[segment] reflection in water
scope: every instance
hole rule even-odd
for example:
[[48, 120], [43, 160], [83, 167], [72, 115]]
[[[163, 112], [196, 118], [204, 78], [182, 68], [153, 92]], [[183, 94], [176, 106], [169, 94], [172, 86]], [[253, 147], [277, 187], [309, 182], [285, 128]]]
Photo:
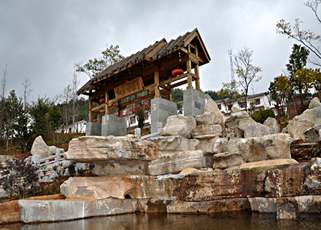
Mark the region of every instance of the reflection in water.
[[320, 214], [302, 214], [298, 220], [276, 220], [275, 214], [258, 214], [245, 211], [246, 212], [229, 212], [210, 215], [193, 215], [171, 214], [162, 213], [138, 214], [130, 214], [96, 218], [73, 221], [54, 223], [45, 223], [34, 225], [12, 225], [0, 226], [0, 229], [46, 230], [70, 230], [74, 229], [78, 230], [87, 229], [103, 230], [107, 229], [116, 230], [143, 230], [174, 229], [229, 229], [229, 230], [238, 229], [254, 230], [255, 229], [265, 230], [280, 229], [289, 229], [293, 230], [300, 229], [321, 229], [321, 218]]

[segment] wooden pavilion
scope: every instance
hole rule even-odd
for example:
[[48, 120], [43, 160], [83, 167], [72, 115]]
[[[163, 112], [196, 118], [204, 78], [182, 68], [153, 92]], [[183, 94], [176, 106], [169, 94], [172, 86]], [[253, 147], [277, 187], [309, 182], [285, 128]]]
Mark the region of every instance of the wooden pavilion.
[[[193, 88], [192, 83], [194, 81], [196, 90], [200, 90], [200, 85], [199, 66], [209, 62], [210, 58], [205, 46], [197, 29], [195, 29], [191, 32], [187, 32], [186, 34], [168, 42], [164, 39], [158, 41], [144, 49], [108, 67], [100, 73], [94, 78], [90, 79], [87, 83], [78, 90], [78, 95], [82, 94], [89, 96], [89, 122], [93, 122], [93, 113], [98, 113], [98, 122], [101, 123], [101, 114], [110, 114], [110, 110], [118, 107], [120, 111], [130, 104], [152, 97], [156, 98], [162, 95], [168, 95], [168, 98], [171, 102], [171, 89], [187, 83], [187, 89]], [[183, 69], [184, 73], [173, 77], [172, 72], [175, 68], [179, 68]], [[147, 90], [147, 95], [138, 98], [137, 94]], [[122, 101], [126, 98], [135, 95], [135, 99], [124, 102]], [[93, 107], [93, 102], [100, 102], [100, 105]]]

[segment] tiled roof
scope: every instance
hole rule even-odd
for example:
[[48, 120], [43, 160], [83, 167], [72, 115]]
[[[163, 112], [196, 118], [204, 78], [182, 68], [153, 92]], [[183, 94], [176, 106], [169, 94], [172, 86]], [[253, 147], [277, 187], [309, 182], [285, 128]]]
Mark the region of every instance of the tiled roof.
[[118, 71], [123, 68], [125, 68], [129, 65], [137, 64], [143, 60], [149, 52], [156, 48], [160, 44], [164, 41], [164, 45], [159, 48], [151, 58], [152, 62], [162, 57], [180, 47], [183, 47], [185, 43], [198, 29], [194, 29], [192, 32], [188, 32], [184, 35], [172, 40], [168, 44], [164, 37], [161, 41], [157, 41], [153, 44], [134, 54], [108, 67], [100, 73], [94, 78], [91, 79], [77, 91], [78, 95], [82, 93], [95, 87], [93, 84], [94, 81], [98, 81], [107, 76], [112, 74], [113, 72]]

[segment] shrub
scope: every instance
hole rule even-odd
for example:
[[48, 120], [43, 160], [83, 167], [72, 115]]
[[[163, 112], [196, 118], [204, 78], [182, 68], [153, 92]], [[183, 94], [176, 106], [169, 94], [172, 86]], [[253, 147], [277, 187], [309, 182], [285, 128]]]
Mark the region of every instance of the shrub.
[[265, 109], [260, 109], [257, 113], [249, 115], [253, 118], [251, 119], [255, 120], [257, 122], [262, 123], [269, 117], [275, 118], [275, 115], [273, 110], [271, 109], [263, 110]]
[[0, 178], [0, 183], [5, 191], [11, 196], [15, 194], [19, 198], [23, 198], [27, 195], [27, 191], [33, 189], [39, 180], [38, 175], [39, 166], [20, 159], [14, 159], [10, 161], [7, 159], [5, 167], [1, 166], [0, 168], [2, 171], [2, 178]]

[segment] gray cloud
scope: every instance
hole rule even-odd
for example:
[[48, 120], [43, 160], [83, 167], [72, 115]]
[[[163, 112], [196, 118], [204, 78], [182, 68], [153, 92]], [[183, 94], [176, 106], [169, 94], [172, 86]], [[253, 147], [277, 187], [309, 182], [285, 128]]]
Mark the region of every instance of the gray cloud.
[[[146, 1], [142, 0], [134, 1], [63, 1], [59, 0], [53, 1], [29, 0], [30, 1], [0, 1], [0, 67], [2, 71], [8, 63], [8, 90], [15, 89], [18, 95], [22, 96], [22, 83], [25, 78], [31, 78], [33, 91], [30, 96], [29, 100], [33, 100], [40, 96], [46, 95], [52, 97], [62, 91], [71, 80], [73, 71], [74, 63], [98, 57], [107, 44], [116, 44], [120, 45], [121, 52], [126, 56], [138, 51], [164, 37], [169, 41], [197, 27], [200, 32], [211, 58], [211, 62], [201, 68], [201, 89], [206, 90], [220, 90], [222, 82], [230, 81], [230, 67], [228, 49], [232, 48], [234, 54], [245, 46], [253, 50], [253, 64], [262, 67], [262, 80], [253, 86], [256, 93], [266, 91], [273, 78], [281, 74], [287, 63], [294, 41], [283, 35], [276, 34], [275, 29], [276, 22], [282, 18], [293, 23], [295, 18], [299, 18], [304, 21], [303, 27], [319, 32], [318, 25], [311, 10], [303, 5], [304, 1], [276, 0], [271, 1], [255, 0], [236, 1], [232, 0], [223, 1], [215, 0], [193, 1], [189, 0], [179, 1]], [[84, 84], [89, 78], [85, 75], [79, 74], [80, 85]]]

